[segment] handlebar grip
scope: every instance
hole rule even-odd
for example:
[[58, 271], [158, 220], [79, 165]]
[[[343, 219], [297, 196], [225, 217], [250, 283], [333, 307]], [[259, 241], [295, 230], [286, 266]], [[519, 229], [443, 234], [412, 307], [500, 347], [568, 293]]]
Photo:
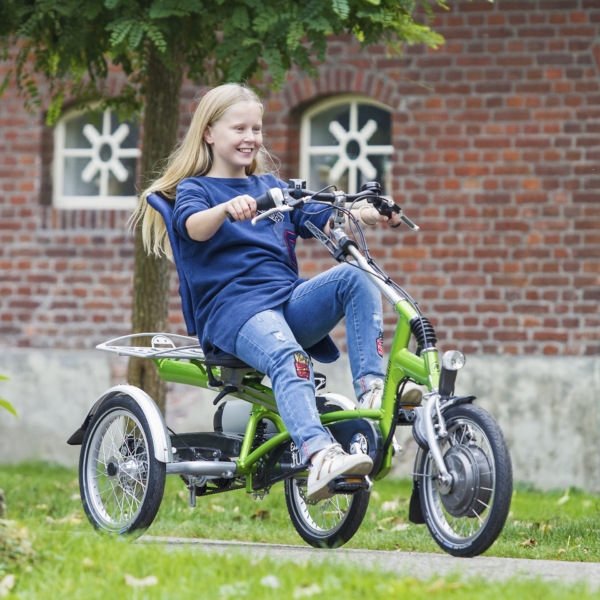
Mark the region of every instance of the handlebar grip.
[[282, 206], [284, 199], [283, 191], [279, 188], [272, 188], [257, 198], [256, 197], [257, 209], [259, 211], [269, 210], [269, 209]]
[[[282, 190], [279, 188], [271, 188], [265, 193], [256, 198], [257, 207], [257, 211], [265, 211], [277, 207], [281, 207], [284, 202], [284, 196]], [[228, 213], [227, 217], [230, 222], [236, 222], [236, 219], [232, 215]]]

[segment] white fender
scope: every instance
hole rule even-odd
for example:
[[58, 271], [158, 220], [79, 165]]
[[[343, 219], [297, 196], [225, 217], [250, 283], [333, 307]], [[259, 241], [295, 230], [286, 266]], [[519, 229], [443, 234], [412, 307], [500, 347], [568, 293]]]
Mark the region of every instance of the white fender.
[[116, 396], [121, 395], [126, 395], [136, 402], [144, 414], [148, 422], [154, 447], [154, 454], [156, 459], [164, 463], [169, 463], [173, 460], [171, 444], [165, 421], [158, 407], [152, 398], [142, 390], [132, 385], [118, 385], [109, 389], [100, 396], [91, 409], [88, 415], [90, 419], [98, 410], [103, 403]]

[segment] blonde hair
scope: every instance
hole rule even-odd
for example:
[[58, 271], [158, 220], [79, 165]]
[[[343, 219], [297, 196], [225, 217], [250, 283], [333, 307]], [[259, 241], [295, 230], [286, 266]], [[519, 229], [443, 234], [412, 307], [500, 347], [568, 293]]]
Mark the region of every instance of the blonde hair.
[[[212, 148], [204, 139], [204, 134], [208, 126], [212, 126], [219, 121], [230, 107], [240, 103], [258, 103], [262, 108], [262, 102], [254, 91], [244, 85], [238, 84], [225, 84], [214, 88], [204, 95], [197, 106], [189, 128], [182, 141], [170, 156], [163, 174], [142, 193], [137, 207], [130, 219], [130, 223], [133, 228], [141, 221], [143, 243], [146, 251], [157, 256], [164, 254], [172, 261], [173, 255], [162, 215], [149, 205], [147, 199], [148, 195], [158, 192], [174, 201], [177, 185], [185, 178], [204, 175], [210, 170], [212, 163]], [[262, 145], [257, 155], [250, 165], [245, 169], [246, 175], [259, 174], [267, 171], [266, 164], [273, 165], [272, 159]]]

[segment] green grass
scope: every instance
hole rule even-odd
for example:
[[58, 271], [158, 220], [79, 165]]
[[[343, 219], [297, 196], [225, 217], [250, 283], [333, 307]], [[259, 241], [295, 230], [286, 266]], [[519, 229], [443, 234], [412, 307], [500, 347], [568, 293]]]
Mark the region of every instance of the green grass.
[[[75, 470], [37, 463], [0, 467], [0, 486], [5, 490], [9, 511], [7, 517], [28, 528], [35, 555], [4, 566], [0, 555], [0, 582], [7, 573], [16, 574], [15, 598], [104, 598], [108, 592], [114, 598], [218, 598], [256, 596], [263, 598], [326, 597], [369, 598], [409, 597], [414, 598], [505, 598], [515, 596], [546, 599], [595, 597], [582, 586], [566, 587], [536, 582], [511, 580], [491, 585], [484, 581], [461, 582], [453, 577], [425, 582], [344, 566], [338, 563], [300, 564], [261, 559], [231, 553], [225, 556], [157, 545], [131, 544], [126, 540], [95, 535], [82, 512]], [[513, 498], [509, 520], [502, 535], [486, 555], [563, 560], [599, 561], [600, 553], [597, 542], [600, 526], [599, 497], [575, 491], [547, 493], [518, 488]], [[148, 534], [304, 545], [287, 516], [282, 485], [275, 486], [262, 503], [239, 491], [198, 499], [197, 509], [188, 508], [186, 488], [178, 478], [170, 476], [160, 512]], [[390, 531], [394, 526], [407, 523], [409, 481], [385, 480], [377, 483], [364, 524], [347, 547], [426, 552], [439, 552], [425, 527], [412, 525], [403, 531]], [[138, 579], [155, 576], [157, 583], [140, 589], [127, 585], [126, 574]], [[280, 587], [272, 588], [259, 583], [265, 578]]]
[[[564, 491], [542, 493], [517, 486], [513, 497], [509, 519], [500, 538], [486, 554], [492, 556], [599, 562], [600, 558], [598, 535], [600, 531], [600, 497], [570, 489], [567, 499]], [[205, 497], [198, 497], [197, 508], [189, 509], [187, 489], [178, 477], [168, 477], [166, 491], [158, 516], [149, 531], [148, 535], [190, 537], [304, 545], [292, 525], [287, 512], [282, 484], [276, 485], [263, 501], [254, 500], [242, 490]], [[76, 471], [39, 463], [0, 467], [0, 487], [5, 489], [10, 517], [32, 528], [54, 528], [66, 519], [71, 531], [90, 532], [91, 528], [82, 511]], [[425, 552], [441, 552], [424, 525], [417, 526], [408, 523], [408, 501], [411, 490], [410, 482], [388, 479], [376, 483], [364, 524], [346, 547]], [[400, 524], [407, 524], [408, 530], [391, 531]]]
[[[481, 580], [460, 581], [457, 577], [437, 578], [424, 582], [408, 577], [399, 578], [391, 574], [323, 561], [301, 563], [245, 556], [234, 553], [223, 555], [136, 544], [94, 535], [74, 536], [64, 525], [53, 530], [37, 531], [33, 542], [39, 549], [37, 558], [27, 567], [17, 569], [14, 596], [23, 600], [65, 598], [71, 600], [116, 599], [219, 599], [253, 597], [264, 599], [328, 598], [387, 599], [394, 598], [479, 600], [509, 598], [523, 598], [545, 600], [581, 600], [597, 597], [583, 586], [566, 586], [528, 581], [509, 580], [492, 584]], [[127, 584], [130, 576], [139, 581], [150, 577], [151, 586], [137, 588]]]

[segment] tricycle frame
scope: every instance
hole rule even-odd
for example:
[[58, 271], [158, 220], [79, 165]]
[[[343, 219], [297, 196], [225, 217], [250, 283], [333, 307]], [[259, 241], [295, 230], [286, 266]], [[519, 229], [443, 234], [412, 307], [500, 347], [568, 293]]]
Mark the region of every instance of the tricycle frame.
[[[400, 384], [408, 378], [416, 383], [427, 387], [432, 392], [439, 382], [439, 364], [436, 348], [429, 348], [417, 355], [408, 349], [411, 333], [410, 321], [419, 315], [407, 299], [399, 298], [396, 291], [366, 270], [367, 274], [394, 305], [399, 317], [391, 348], [387, 369], [382, 405], [380, 409], [365, 409], [341, 410], [319, 416], [324, 426], [347, 420], [359, 418], [371, 419], [379, 424], [383, 439], [387, 439], [395, 423], [399, 400], [398, 395]], [[255, 494], [251, 476], [256, 473], [257, 465], [262, 458], [278, 446], [288, 441], [290, 437], [279, 414], [272, 390], [258, 381], [255, 372], [250, 372], [242, 381], [238, 388], [231, 396], [252, 403], [252, 408], [244, 435], [239, 457], [233, 460], [236, 469], [230, 474], [236, 477], [246, 476], [246, 490]], [[191, 344], [177, 349], [170, 338], [178, 338], [190, 342], [193, 338], [168, 334], [148, 334], [140, 333], [111, 340], [99, 345], [98, 349], [129, 356], [143, 356], [151, 359], [156, 364], [160, 376], [164, 381], [189, 385], [206, 389], [215, 389], [210, 385], [208, 368], [204, 363], [204, 356], [198, 344]], [[259, 424], [263, 419], [272, 422], [278, 432], [252, 451]], [[391, 444], [386, 450], [378, 472], [371, 475], [377, 480], [384, 478], [390, 471], [394, 450]], [[154, 341], [153, 347], [123, 346], [114, 343], [151, 336]], [[220, 367], [214, 367], [213, 375], [218, 378], [222, 375]]]

